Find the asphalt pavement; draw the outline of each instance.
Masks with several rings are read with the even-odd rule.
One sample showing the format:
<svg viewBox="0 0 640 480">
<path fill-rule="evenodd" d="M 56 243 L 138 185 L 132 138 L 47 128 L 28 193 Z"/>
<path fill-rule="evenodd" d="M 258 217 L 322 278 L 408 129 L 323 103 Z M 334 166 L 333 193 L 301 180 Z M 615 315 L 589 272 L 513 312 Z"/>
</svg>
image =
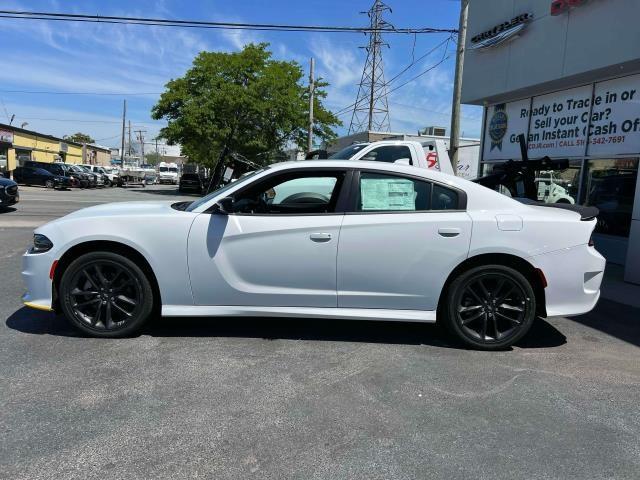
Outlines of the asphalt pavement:
<svg viewBox="0 0 640 480">
<path fill-rule="evenodd" d="M 592 313 L 580 317 L 539 319 L 530 334 L 510 351 L 481 352 L 464 349 L 451 342 L 436 326 L 410 323 L 271 319 L 155 319 L 139 337 L 115 340 L 86 339 L 55 314 L 25 309 L 21 304 L 20 256 L 30 243 L 33 227 L 77 209 L 102 202 L 183 198 L 170 186 L 144 188 L 58 191 L 21 187 L 22 201 L 0 219 L 0 477 L 10 479 L 148 479 L 152 478 L 271 479 L 638 479 L 640 468 L 640 310 L 604 299 Z"/>
</svg>

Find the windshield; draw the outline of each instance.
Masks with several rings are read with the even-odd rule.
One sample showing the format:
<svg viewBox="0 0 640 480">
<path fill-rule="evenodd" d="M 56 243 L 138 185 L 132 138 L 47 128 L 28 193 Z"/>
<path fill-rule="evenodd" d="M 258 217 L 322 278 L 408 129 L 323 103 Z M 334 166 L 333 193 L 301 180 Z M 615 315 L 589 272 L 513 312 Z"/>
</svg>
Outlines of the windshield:
<svg viewBox="0 0 640 480">
<path fill-rule="evenodd" d="M 329 159 L 347 160 L 354 156 L 357 152 L 363 149 L 369 145 L 367 144 L 356 144 L 345 148 L 342 150 L 330 156 Z"/>
<path fill-rule="evenodd" d="M 168 169 L 170 170 L 168 171 L 173 172 L 177 172 L 177 168 L 173 167 L 172 167 Z"/>
<path fill-rule="evenodd" d="M 159 171 L 162 172 L 167 172 L 168 170 L 168 168 L 166 167 L 159 167 Z"/>
<path fill-rule="evenodd" d="M 236 186 L 242 185 L 258 174 L 264 171 L 266 169 L 260 169 L 240 179 L 235 182 L 231 182 L 224 186 L 216 190 L 196 201 L 195 201 L 188 206 L 185 211 L 191 212 L 202 205 L 208 202 L 213 198 Z"/>
</svg>

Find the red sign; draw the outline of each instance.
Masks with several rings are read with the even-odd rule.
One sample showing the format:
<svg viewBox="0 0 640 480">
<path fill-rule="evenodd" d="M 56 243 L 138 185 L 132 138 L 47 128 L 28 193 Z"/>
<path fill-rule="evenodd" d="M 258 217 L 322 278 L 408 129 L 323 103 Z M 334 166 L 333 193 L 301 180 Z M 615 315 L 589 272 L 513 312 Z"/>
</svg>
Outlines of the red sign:
<svg viewBox="0 0 640 480">
<path fill-rule="evenodd" d="M 553 0 L 551 3 L 550 15 L 554 16 L 562 14 L 566 12 L 570 9 L 574 7 L 578 7 L 586 4 L 589 0 Z"/>
<path fill-rule="evenodd" d="M 434 168 L 437 164 L 438 159 L 437 154 L 436 152 L 428 152 L 426 156 L 427 164 L 428 168 Z"/>
</svg>

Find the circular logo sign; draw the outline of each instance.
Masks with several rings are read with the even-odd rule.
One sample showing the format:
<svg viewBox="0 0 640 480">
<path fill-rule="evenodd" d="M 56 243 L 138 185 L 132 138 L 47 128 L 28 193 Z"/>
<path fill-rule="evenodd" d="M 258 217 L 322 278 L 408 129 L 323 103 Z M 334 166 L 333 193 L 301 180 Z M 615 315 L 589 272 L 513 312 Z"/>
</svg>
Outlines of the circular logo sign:
<svg viewBox="0 0 640 480">
<path fill-rule="evenodd" d="M 495 141 L 499 141 L 503 139 L 507 131 L 508 122 L 508 118 L 507 114 L 503 111 L 496 111 L 492 117 L 490 121 L 489 132 L 491 139 Z"/>
<path fill-rule="evenodd" d="M 490 120 L 489 125 L 488 132 L 491 139 L 491 146 L 490 150 L 493 150 L 496 146 L 500 151 L 502 148 L 502 141 L 507 132 L 508 124 L 508 116 L 505 111 L 505 104 L 495 105 L 494 113 Z"/>
</svg>

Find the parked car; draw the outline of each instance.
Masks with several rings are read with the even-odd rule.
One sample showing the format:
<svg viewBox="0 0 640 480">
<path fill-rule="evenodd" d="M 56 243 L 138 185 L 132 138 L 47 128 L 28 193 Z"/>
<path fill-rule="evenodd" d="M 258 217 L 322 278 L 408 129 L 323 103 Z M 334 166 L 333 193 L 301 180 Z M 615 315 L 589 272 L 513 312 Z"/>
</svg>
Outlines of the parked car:
<svg viewBox="0 0 640 480">
<path fill-rule="evenodd" d="M 93 173 L 102 177 L 102 182 L 105 187 L 109 187 L 113 186 L 117 184 L 117 175 L 111 174 L 107 172 L 103 166 L 97 165 L 83 164 L 82 167 L 88 170 Z"/>
<path fill-rule="evenodd" d="M 61 177 L 68 177 L 71 187 L 80 187 L 80 180 L 76 173 L 72 172 L 67 164 L 58 162 L 50 163 L 47 162 L 33 161 L 30 160 L 23 163 L 25 167 L 41 168 L 46 170 L 55 175 Z"/>
<path fill-rule="evenodd" d="M 186 173 L 181 176 L 179 183 L 179 192 L 183 192 L 192 191 L 198 193 L 202 193 L 204 189 L 204 184 L 202 178 L 198 174 L 194 173 Z"/>
<path fill-rule="evenodd" d="M 66 188 L 71 186 L 71 180 L 67 177 L 54 175 L 50 172 L 42 168 L 26 167 L 19 167 L 14 170 L 14 180 L 20 184 L 45 186 L 43 187 L 54 189 Z"/>
<path fill-rule="evenodd" d="M 0 177 L 0 209 L 3 209 L 7 207 L 15 204 L 19 202 L 19 193 L 18 186 L 16 182 L 7 178 Z"/>
<path fill-rule="evenodd" d="M 96 178 L 94 175 L 87 172 L 78 165 L 71 165 L 67 164 L 67 168 L 79 179 L 80 188 L 94 188 L 96 185 Z"/>
<path fill-rule="evenodd" d="M 93 178 L 94 186 L 99 187 L 105 187 L 105 176 L 101 173 L 93 172 L 91 166 L 80 165 L 76 166 L 81 169 Z"/>
<path fill-rule="evenodd" d="M 155 311 L 164 316 L 272 316 L 441 322 L 460 340 L 473 347 L 492 350 L 507 347 L 526 335 L 536 316 L 576 315 L 590 311 L 598 301 L 605 262 L 589 241 L 596 224 L 593 208 L 564 205 L 577 211 L 564 210 L 551 204 L 529 206 L 469 181 L 428 169 L 378 162 L 314 160 L 268 166 L 193 202 L 143 202 L 106 204 L 80 210 L 35 229 L 32 248 L 23 256 L 23 277 L 28 289 L 22 301 L 32 308 L 61 311 L 74 326 L 96 337 L 117 337 L 137 332 Z"/>
</svg>

